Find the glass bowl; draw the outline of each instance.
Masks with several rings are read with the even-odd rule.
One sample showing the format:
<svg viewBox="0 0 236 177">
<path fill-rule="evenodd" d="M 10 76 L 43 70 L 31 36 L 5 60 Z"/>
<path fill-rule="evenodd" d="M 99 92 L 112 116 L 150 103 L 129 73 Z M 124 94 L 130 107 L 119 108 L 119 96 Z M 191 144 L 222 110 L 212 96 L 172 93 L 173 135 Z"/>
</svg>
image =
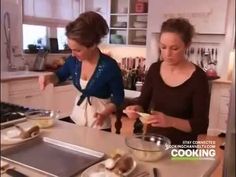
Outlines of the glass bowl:
<svg viewBox="0 0 236 177">
<path fill-rule="evenodd" d="M 48 128 L 53 126 L 55 122 L 55 120 L 59 118 L 59 113 L 55 112 L 56 111 L 46 110 L 29 110 L 31 111 L 27 111 L 25 114 L 27 118 L 28 119 L 41 128 Z"/>
<path fill-rule="evenodd" d="M 168 153 L 169 145 L 170 147 L 171 143 L 170 139 L 164 136 L 160 135 L 146 134 L 147 135 L 138 134 L 131 137 L 126 137 L 125 142 L 126 144 L 129 148 L 134 156 L 135 157 L 139 160 L 142 161 L 149 161 L 149 162 L 158 160 Z"/>
</svg>

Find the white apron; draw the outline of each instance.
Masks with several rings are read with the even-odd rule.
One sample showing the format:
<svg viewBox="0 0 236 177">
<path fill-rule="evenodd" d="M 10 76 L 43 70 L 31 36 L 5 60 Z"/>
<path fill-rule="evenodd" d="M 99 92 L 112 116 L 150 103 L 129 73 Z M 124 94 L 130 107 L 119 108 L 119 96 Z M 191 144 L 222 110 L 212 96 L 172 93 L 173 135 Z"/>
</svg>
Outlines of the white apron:
<svg viewBox="0 0 236 177">
<path fill-rule="evenodd" d="M 108 99 L 102 99 L 95 97 L 91 96 L 90 99 L 91 105 L 89 104 L 88 99 L 89 98 L 85 98 L 82 103 L 78 106 L 77 103 L 82 94 L 78 89 L 78 94 L 75 100 L 74 106 L 72 112 L 70 116 L 73 121 L 77 124 L 81 126 L 85 126 L 100 129 L 106 129 L 111 128 L 111 114 L 109 117 L 105 118 L 102 126 L 97 126 L 95 123 L 96 119 L 94 116 L 94 115 L 97 111 L 98 113 L 102 112 L 105 108 L 106 105 L 111 102 L 110 98 Z M 80 84 L 82 89 L 84 89 L 86 86 L 88 82 L 81 79 L 80 80 Z"/>
</svg>

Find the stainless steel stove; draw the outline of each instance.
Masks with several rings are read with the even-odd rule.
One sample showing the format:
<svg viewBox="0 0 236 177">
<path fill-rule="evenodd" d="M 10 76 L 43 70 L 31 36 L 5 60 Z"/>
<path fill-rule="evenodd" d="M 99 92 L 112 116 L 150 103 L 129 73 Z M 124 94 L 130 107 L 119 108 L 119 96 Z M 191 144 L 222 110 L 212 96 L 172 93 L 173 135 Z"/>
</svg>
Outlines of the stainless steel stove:
<svg viewBox="0 0 236 177">
<path fill-rule="evenodd" d="M 1 129 L 4 128 L 8 127 L 15 124 L 26 120 L 25 113 L 27 111 L 31 109 L 29 108 L 28 108 L 14 104 L 3 102 L 2 101 L 0 106 L 1 108 L 1 117 L 0 121 Z"/>
</svg>

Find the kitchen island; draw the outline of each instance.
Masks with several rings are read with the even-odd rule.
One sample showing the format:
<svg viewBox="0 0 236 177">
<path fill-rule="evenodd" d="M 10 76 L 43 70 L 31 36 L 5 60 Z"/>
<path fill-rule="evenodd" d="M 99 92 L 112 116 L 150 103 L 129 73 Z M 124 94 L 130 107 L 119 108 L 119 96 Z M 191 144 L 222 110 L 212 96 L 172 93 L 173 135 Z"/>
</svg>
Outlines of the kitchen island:
<svg viewBox="0 0 236 177">
<path fill-rule="evenodd" d="M 125 151 L 129 151 L 125 144 L 125 137 L 117 134 L 111 133 L 106 132 L 94 129 L 85 127 L 79 127 L 79 126 L 61 121 L 57 121 L 53 127 L 46 129 L 41 129 L 40 136 L 44 137 L 48 137 L 68 143 L 84 147 L 107 154 L 111 154 L 116 149 L 120 149 Z M 197 177 L 206 177 L 210 175 L 218 165 L 219 160 L 202 160 L 188 161 L 182 160 L 180 161 L 176 160 L 172 160 L 167 156 L 162 159 L 156 162 L 142 162 L 137 160 L 138 164 L 136 169 L 130 174 L 130 177 L 134 177 L 142 171 L 146 171 L 150 173 L 150 177 L 153 177 L 152 168 L 154 167 L 158 168 L 160 177 Z M 11 163 L 11 165 L 15 167 L 16 170 L 21 172 L 28 176 L 39 177 L 46 176 L 46 175 L 25 167 L 15 164 Z M 23 127 L 27 127 L 32 122 L 24 122 L 19 124 Z M 10 128 L 1 130 L 1 133 L 7 132 Z M 1 146 L 1 151 L 8 147 L 10 146 Z M 2 174 L 3 177 L 7 176 L 6 174 Z M 46 158 L 45 156 L 45 163 L 47 163 Z"/>
</svg>

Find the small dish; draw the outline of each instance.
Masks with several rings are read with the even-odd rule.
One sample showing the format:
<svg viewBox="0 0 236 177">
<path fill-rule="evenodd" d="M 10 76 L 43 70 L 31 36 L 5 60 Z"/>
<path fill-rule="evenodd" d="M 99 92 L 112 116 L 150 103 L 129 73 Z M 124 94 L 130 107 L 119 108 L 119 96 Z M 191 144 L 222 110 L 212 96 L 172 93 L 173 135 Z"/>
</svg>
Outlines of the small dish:
<svg viewBox="0 0 236 177">
<path fill-rule="evenodd" d="M 21 143 L 32 139 L 38 136 L 39 136 L 40 132 L 28 138 L 24 138 L 24 139 L 20 137 L 20 135 L 21 131 L 14 127 L 14 128 L 11 129 L 5 132 L 2 132 L 1 135 L 1 145 L 13 145 Z"/>
<path fill-rule="evenodd" d="M 119 175 L 117 175 L 111 171 L 110 171 L 106 169 L 105 170 L 104 163 L 106 160 L 103 161 L 98 163 L 88 168 L 83 172 L 82 171 L 81 177 L 93 177 L 104 176 L 115 177 L 119 177 Z M 128 171 L 122 174 L 123 177 L 125 177 L 132 173 L 136 167 L 137 166 L 137 162 L 134 160 L 133 159 L 133 164 L 132 168 Z"/>
</svg>

